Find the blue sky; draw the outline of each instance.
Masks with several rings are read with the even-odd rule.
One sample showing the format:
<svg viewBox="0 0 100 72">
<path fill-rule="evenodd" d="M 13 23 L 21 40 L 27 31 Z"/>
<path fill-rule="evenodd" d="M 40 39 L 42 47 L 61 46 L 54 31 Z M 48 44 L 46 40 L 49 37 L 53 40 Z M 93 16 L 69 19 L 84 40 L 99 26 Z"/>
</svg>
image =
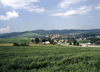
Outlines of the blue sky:
<svg viewBox="0 0 100 72">
<path fill-rule="evenodd" d="M 54 30 L 71 29 L 100 29 L 100 0 L 1 0 L 0 5 L 0 33 L 18 32 L 36 30 L 40 29 L 49 30 L 56 29 Z"/>
</svg>

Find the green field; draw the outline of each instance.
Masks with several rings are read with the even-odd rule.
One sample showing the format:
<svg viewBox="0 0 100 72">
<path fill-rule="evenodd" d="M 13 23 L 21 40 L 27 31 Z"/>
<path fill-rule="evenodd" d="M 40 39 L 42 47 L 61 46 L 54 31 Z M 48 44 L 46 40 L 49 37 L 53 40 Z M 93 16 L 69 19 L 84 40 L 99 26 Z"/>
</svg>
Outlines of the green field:
<svg viewBox="0 0 100 72">
<path fill-rule="evenodd" d="M 85 48 L 79 47 L 72 47 L 56 46 L 31 46 L 27 47 L 23 46 L 24 47 L 20 46 L 0 46 L 0 72 L 100 72 L 100 48 L 92 48 L 86 47 L 88 48 L 83 47 Z"/>
<path fill-rule="evenodd" d="M 91 41 L 89 40 L 76 40 L 80 43 L 89 43 Z"/>
<path fill-rule="evenodd" d="M 30 42 L 31 40 L 31 39 L 19 38 L 3 38 L 5 39 L 0 39 L 0 43 L 17 43 L 26 42 Z"/>
<path fill-rule="evenodd" d="M 17 36 L 11 37 L 14 38 L 27 38 L 38 37 L 42 37 L 44 36 L 36 33 L 29 32 L 29 33 L 22 34 Z"/>
</svg>

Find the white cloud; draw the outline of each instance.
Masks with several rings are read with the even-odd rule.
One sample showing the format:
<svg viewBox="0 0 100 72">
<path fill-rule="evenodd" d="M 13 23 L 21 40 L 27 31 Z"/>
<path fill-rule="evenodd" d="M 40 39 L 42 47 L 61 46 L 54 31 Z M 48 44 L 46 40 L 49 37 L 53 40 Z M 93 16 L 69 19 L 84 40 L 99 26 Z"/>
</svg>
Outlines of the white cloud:
<svg viewBox="0 0 100 72">
<path fill-rule="evenodd" d="M 13 9 L 12 12 L 10 11 L 6 13 L 6 16 L 2 15 L 0 15 L 0 19 L 3 20 L 9 20 L 10 18 L 14 18 L 19 17 L 18 12 L 15 12 Z"/>
<path fill-rule="evenodd" d="M 9 20 L 11 18 L 8 18 L 2 15 L 0 15 L 0 20 Z"/>
<path fill-rule="evenodd" d="M 26 6 L 31 4 L 33 2 L 39 2 L 39 0 L 1 0 L 2 5 L 6 6 L 10 6 L 14 8 L 22 8 Z"/>
<path fill-rule="evenodd" d="M 5 6 L 9 6 L 15 9 L 25 9 L 29 11 L 30 12 L 35 12 L 39 13 L 44 12 L 44 8 L 40 8 L 37 6 L 33 6 L 32 3 L 37 2 L 41 2 L 38 0 L 1 0 L 1 4 Z"/>
<path fill-rule="evenodd" d="M 35 12 L 40 13 L 44 12 L 44 8 L 38 8 L 38 6 L 34 6 L 33 4 L 27 7 L 24 7 L 24 9 L 26 9 L 30 12 Z"/>
<path fill-rule="evenodd" d="M 83 6 L 75 10 L 70 10 L 64 13 L 54 13 L 51 15 L 55 16 L 68 17 L 80 15 L 82 15 L 86 14 L 92 10 L 91 7 L 93 6 L 86 7 L 88 6 Z"/>
<path fill-rule="evenodd" d="M 95 9 L 100 9 L 100 5 L 99 4 L 96 8 L 95 6 Z"/>
<path fill-rule="evenodd" d="M 63 0 L 60 4 L 59 2 L 59 7 L 62 8 L 68 8 L 70 4 L 80 3 L 78 2 L 82 1 L 86 1 L 84 0 Z"/>
<path fill-rule="evenodd" d="M 10 11 L 6 13 L 6 14 L 8 18 L 12 18 L 19 17 L 18 12 L 15 12 L 13 9 L 12 12 Z"/>
<path fill-rule="evenodd" d="M 95 5 L 94 9 L 100 9 L 100 2 L 99 3 Z M 100 0 L 99 0 L 100 1 Z"/>
<path fill-rule="evenodd" d="M 8 25 L 7 28 L 2 28 L 0 29 L 0 33 L 10 32 L 8 31 L 10 31 L 10 27 Z"/>
</svg>

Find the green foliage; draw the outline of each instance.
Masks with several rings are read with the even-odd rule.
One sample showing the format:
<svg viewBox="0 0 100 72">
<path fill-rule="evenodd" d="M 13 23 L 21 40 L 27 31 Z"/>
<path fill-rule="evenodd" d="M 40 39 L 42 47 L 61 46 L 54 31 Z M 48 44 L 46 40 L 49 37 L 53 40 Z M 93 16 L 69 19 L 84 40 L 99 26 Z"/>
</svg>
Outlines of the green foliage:
<svg viewBox="0 0 100 72">
<path fill-rule="evenodd" d="M 13 46 L 29 46 L 29 44 L 27 43 L 13 43 Z"/>
<path fill-rule="evenodd" d="M 77 41 L 75 40 L 73 40 L 73 45 L 76 45 Z"/>
<path fill-rule="evenodd" d="M 25 31 L 27 32 L 17 32 L 9 33 L 1 35 L 0 34 L 0 38 L 33 38 L 34 36 L 34 38 L 38 37 L 42 37 L 45 36 L 38 33 L 29 31 Z"/>
<path fill-rule="evenodd" d="M 91 41 L 89 40 L 79 40 L 76 42 L 81 43 L 89 43 Z"/>
<path fill-rule="evenodd" d="M 79 46 L 79 43 L 75 40 L 71 41 L 73 42 L 69 42 L 69 45 L 75 45 Z"/>
<path fill-rule="evenodd" d="M 38 42 L 39 44 L 39 38 L 35 38 L 36 45 Z"/>
<path fill-rule="evenodd" d="M 75 35 L 80 35 L 81 37 L 81 35 L 85 37 L 93 36 L 98 35 L 100 35 L 100 29 L 96 30 L 48 30 L 50 31 L 42 30 L 29 31 L 21 32 L 16 32 L 8 33 L 1 35 L 0 34 L 0 38 L 30 38 L 34 37 L 35 38 L 40 37 L 44 37 L 46 35 L 53 35 L 57 34 L 62 35 L 72 35 L 70 36 Z"/>
<path fill-rule="evenodd" d="M 69 45 L 72 45 L 71 41 L 70 43 L 69 41 Z"/>
<path fill-rule="evenodd" d="M 99 39 L 96 43 L 96 44 L 100 44 L 100 40 Z"/>
<path fill-rule="evenodd" d="M 45 37 L 43 40 L 42 38 L 42 42 L 49 41 L 51 45 L 52 44 L 57 44 L 53 42 L 55 41 L 54 40 L 50 38 L 46 39 Z"/>
<path fill-rule="evenodd" d="M 45 38 L 41 40 L 43 41 L 41 42 L 44 42 L 48 40 Z"/>
<path fill-rule="evenodd" d="M 53 45 L 56 45 L 58 43 L 54 42 L 53 41 Z"/>
<path fill-rule="evenodd" d="M 48 38 L 48 41 L 51 42 L 51 38 Z"/>
<path fill-rule="evenodd" d="M 32 42 L 34 42 L 33 38 L 31 41 Z"/>
<path fill-rule="evenodd" d="M 100 44 L 100 38 L 94 37 L 95 38 L 91 38 L 87 39 L 90 40 L 91 43 Z"/>
<path fill-rule="evenodd" d="M 50 44 L 54 44 L 54 40 L 52 39 L 50 43 Z"/>
<path fill-rule="evenodd" d="M 33 46 L 35 47 L 28 46 L 30 47 L 22 46 L 24 47 L 20 46 L 16 47 L 17 46 L 1 46 L 0 49 L 0 72 L 100 72 L 100 48 L 94 48 L 90 47 L 92 48 L 86 47 L 88 48 L 83 47 L 85 48 L 77 47 L 71 47 L 55 46 L 47 46 L 49 47 L 41 46 Z"/>
<path fill-rule="evenodd" d="M 79 46 L 79 43 L 77 41 L 76 45 Z"/>
<path fill-rule="evenodd" d="M 17 43 L 13 43 L 13 46 L 21 46 Z"/>
</svg>

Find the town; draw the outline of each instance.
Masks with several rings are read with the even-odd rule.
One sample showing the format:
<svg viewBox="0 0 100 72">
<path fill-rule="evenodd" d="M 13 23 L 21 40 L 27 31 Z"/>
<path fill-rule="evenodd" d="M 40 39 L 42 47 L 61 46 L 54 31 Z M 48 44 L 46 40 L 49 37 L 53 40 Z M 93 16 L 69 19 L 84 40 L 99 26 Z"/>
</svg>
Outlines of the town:
<svg viewBox="0 0 100 72">
<path fill-rule="evenodd" d="M 31 38 L 31 42 L 29 43 L 34 44 L 51 44 L 56 45 L 69 46 L 76 46 L 89 47 L 100 47 L 99 43 L 100 45 L 100 35 L 94 36 L 86 36 L 88 37 L 84 36 L 77 36 L 79 35 L 74 36 L 60 35 L 56 35 L 58 34 L 54 35 L 47 35 L 43 38 Z M 95 42 L 92 41 L 95 40 Z"/>
</svg>

